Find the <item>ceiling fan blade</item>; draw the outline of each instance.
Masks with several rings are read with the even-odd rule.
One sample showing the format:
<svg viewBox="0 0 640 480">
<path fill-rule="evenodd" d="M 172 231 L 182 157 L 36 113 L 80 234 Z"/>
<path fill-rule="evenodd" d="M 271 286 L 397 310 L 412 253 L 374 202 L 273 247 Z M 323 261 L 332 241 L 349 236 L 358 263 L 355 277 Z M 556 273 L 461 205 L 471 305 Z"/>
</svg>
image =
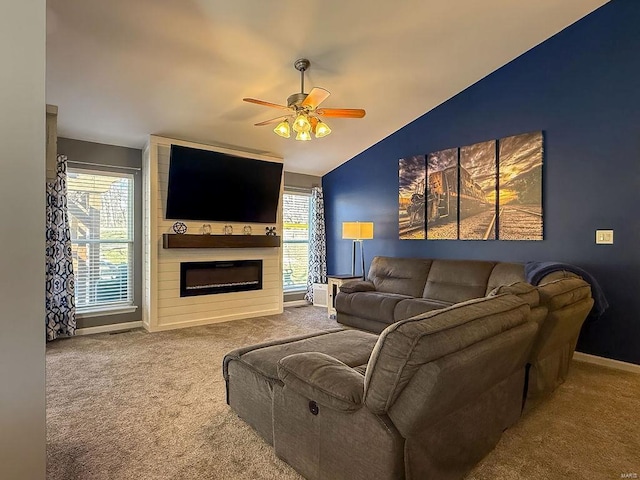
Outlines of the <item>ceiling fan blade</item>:
<svg viewBox="0 0 640 480">
<path fill-rule="evenodd" d="M 286 116 L 283 116 L 279 117 L 268 120 L 261 122 L 255 124 L 255 126 L 262 126 L 279 122 L 287 118 Z"/>
<path fill-rule="evenodd" d="M 314 87 L 301 104 L 302 107 L 309 107 L 310 109 L 314 109 L 330 96 L 330 92 L 322 88 Z"/>
<path fill-rule="evenodd" d="M 327 108 L 322 109 L 317 109 L 316 114 L 327 117 L 346 118 L 361 118 L 365 116 L 366 112 L 362 109 L 343 109 Z"/>
<path fill-rule="evenodd" d="M 281 109 L 289 109 L 289 107 L 282 105 L 272 103 L 256 99 L 250 98 L 243 98 L 243 101 L 260 105 L 270 107 Z"/>
</svg>

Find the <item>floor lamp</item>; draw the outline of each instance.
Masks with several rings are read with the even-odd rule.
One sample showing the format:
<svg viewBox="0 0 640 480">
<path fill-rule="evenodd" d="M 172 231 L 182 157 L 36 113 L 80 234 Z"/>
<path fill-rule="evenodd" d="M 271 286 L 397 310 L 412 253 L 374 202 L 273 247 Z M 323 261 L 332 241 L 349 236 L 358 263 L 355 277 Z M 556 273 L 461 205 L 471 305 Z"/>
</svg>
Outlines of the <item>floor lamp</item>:
<svg viewBox="0 0 640 480">
<path fill-rule="evenodd" d="M 355 277 L 356 265 L 356 244 L 360 244 L 360 255 L 363 279 L 366 275 L 365 268 L 363 246 L 363 240 L 373 239 L 373 234 L 374 226 L 373 222 L 342 222 L 342 239 L 349 239 L 353 240 L 352 261 L 352 269 L 351 274 Z"/>
</svg>

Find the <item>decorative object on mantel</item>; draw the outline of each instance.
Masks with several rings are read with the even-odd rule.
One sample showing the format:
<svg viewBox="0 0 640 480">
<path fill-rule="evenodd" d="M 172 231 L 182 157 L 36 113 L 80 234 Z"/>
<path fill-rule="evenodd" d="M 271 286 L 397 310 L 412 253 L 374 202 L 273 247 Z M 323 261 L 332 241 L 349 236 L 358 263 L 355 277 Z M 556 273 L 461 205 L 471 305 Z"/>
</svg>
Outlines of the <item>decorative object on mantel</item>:
<svg viewBox="0 0 640 480">
<path fill-rule="evenodd" d="M 173 231 L 177 234 L 185 234 L 187 231 L 187 227 L 185 223 L 181 222 L 175 222 L 172 227 Z"/>
<path fill-rule="evenodd" d="M 252 234 L 252 230 L 251 226 L 247 225 L 246 224 L 243 228 L 243 234 L 246 235 L 250 235 Z"/>
<path fill-rule="evenodd" d="M 544 150 L 544 132 L 537 131 L 429 153 L 400 159 L 399 164 L 399 239 L 476 240 L 543 240 L 542 173 Z"/>
<path fill-rule="evenodd" d="M 233 233 L 233 229 L 232 225 L 225 225 L 224 228 L 224 234 L 227 235 L 232 235 Z"/>
<path fill-rule="evenodd" d="M 276 227 L 267 227 L 265 228 L 266 232 L 266 235 L 269 236 L 275 236 L 276 234 Z"/>
<path fill-rule="evenodd" d="M 212 230 L 210 224 L 203 224 L 202 229 L 202 233 L 205 235 L 210 235 Z"/>
<path fill-rule="evenodd" d="M 289 138 L 291 128 L 296 132 L 296 140 L 306 141 L 311 140 L 311 132 L 317 139 L 331 134 L 331 130 L 325 122 L 319 117 L 360 118 L 364 117 L 366 112 L 362 109 L 350 109 L 316 108 L 331 94 L 326 90 L 315 86 L 308 94 L 304 93 L 304 74 L 310 65 L 310 60 L 302 58 L 295 61 L 294 65 L 295 69 L 301 72 L 301 92 L 292 94 L 288 97 L 286 106 L 263 101 L 251 98 L 244 98 L 243 101 L 286 111 L 283 115 L 272 119 L 255 124 L 255 126 L 260 126 L 278 123 L 273 132 L 284 138 Z"/>
</svg>

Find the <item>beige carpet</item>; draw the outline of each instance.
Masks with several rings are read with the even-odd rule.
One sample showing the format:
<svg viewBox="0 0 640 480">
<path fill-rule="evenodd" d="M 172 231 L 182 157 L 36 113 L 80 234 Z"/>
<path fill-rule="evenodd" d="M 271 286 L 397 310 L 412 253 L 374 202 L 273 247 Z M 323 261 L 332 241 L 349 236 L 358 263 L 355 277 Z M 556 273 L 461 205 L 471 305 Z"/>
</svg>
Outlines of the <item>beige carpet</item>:
<svg viewBox="0 0 640 480">
<path fill-rule="evenodd" d="M 301 479 L 290 467 L 275 457 L 272 448 L 264 442 L 228 408 L 225 402 L 221 365 L 223 354 L 234 348 L 271 339 L 337 327 L 335 321 L 326 318 L 326 310 L 313 307 L 285 309 L 285 314 L 152 334 L 139 329 L 124 333 L 85 336 L 53 342 L 47 346 L 47 478 L 51 480 L 192 479 Z M 570 378 L 551 399 L 506 432 L 497 448 L 469 475 L 469 479 L 618 479 L 627 474 L 640 474 L 640 376 L 575 362 Z"/>
</svg>

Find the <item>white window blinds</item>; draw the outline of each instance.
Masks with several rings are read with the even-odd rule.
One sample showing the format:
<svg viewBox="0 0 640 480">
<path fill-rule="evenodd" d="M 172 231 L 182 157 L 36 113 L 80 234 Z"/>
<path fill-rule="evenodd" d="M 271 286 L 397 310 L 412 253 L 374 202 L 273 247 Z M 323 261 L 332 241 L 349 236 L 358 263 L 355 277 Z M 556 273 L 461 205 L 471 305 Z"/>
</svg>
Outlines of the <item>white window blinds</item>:
<svg viewBox="0 0 640 480">
<path fill-rule="evenodd" d="M 104 310 L 133 305 L 133 175 L 69 168 L 67 187 L 68 205 L 75 283 L 76 306 L 79 313 Z"/>
<path fill-rule="evenodd" d="M 306 194 L 290 193 L 284 193 L 283 198 L 283 283 L 285 291 L 307 288 L 308 265 L 310 197 Z"/>
</svg>

